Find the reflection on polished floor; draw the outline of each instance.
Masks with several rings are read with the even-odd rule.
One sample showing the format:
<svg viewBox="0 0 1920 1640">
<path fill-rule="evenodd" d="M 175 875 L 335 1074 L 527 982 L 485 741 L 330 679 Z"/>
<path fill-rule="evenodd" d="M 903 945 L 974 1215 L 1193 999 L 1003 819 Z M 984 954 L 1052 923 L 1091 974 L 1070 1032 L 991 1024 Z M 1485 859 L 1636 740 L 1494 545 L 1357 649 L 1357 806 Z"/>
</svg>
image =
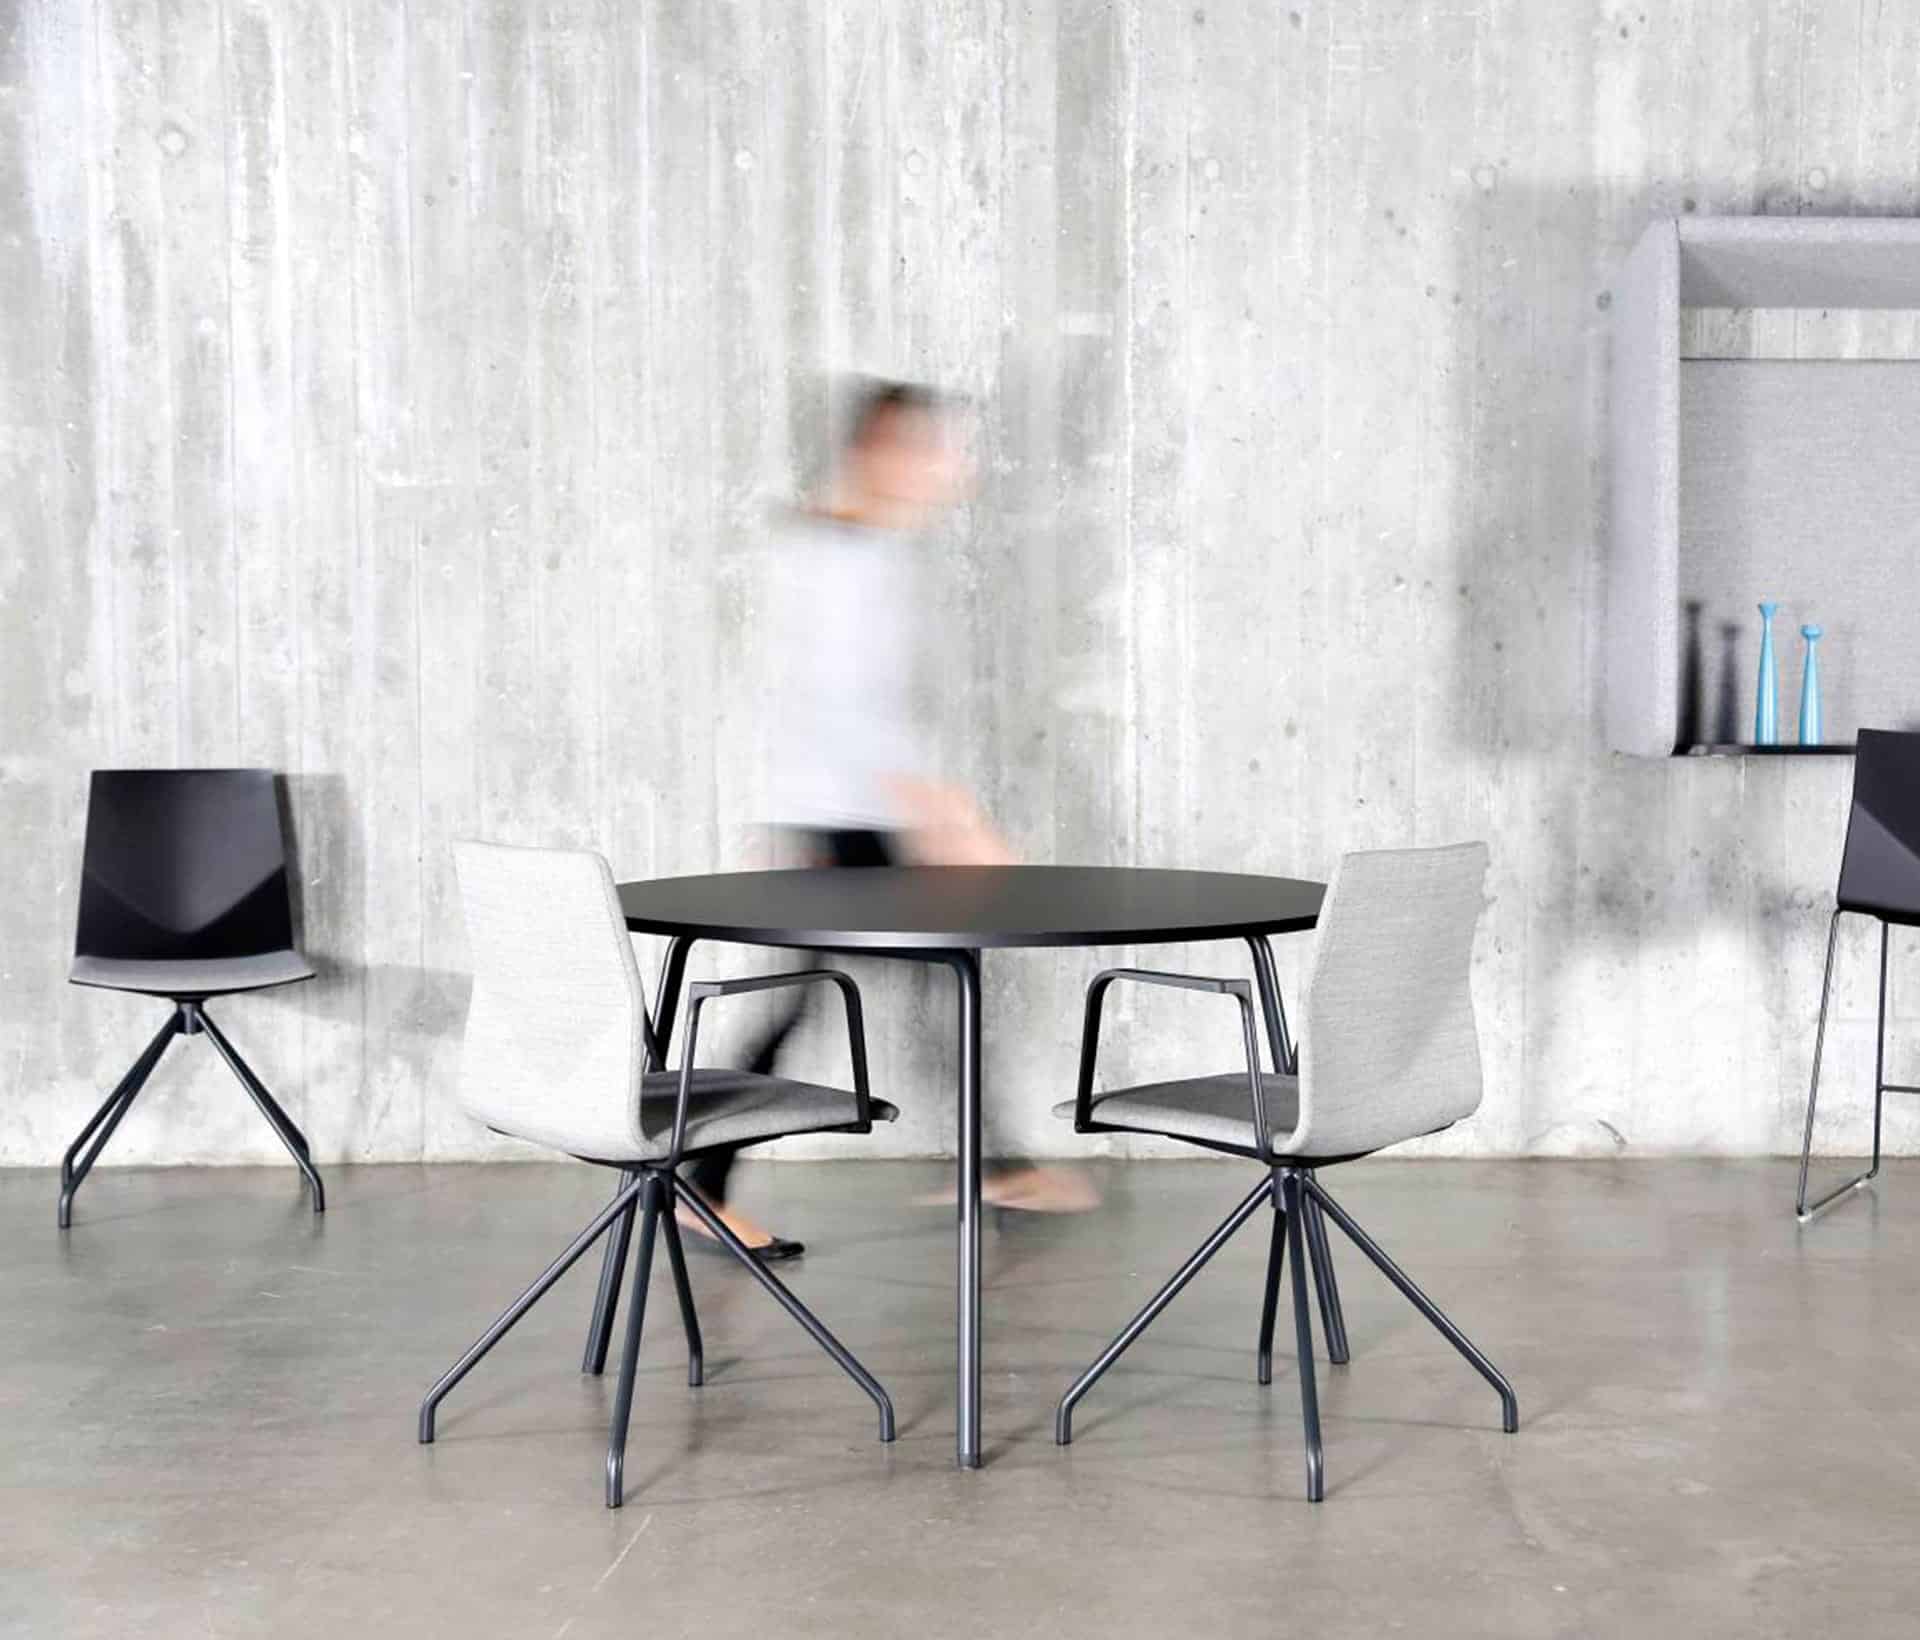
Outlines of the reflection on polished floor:
<svg viewBox="0 0 1920 1640">
<path fill-rule="evenodd" d="M 1182 1161 L 1097 1169 L 1103 1208 L 1070 1220 L 1012 1220 L 988 1235 L 987 1469 L 958 1473 L 952 1459 L 953 1239 L 948 1215 L 910 1202 L 950 1176 L 939 1162 L 750 1165 L 741 1199 L 809 1242 L 790 1280 L 893 1392 L 901 1439 L 879 1447 L 861 1394 L 728 1263 L 695 1256 L 709 1382 L 690 1391 L 672 1303 L 651 1307 L 621 1514 L 604 1510 L 595 1474 L 613 1385 L 576 1370 L 595 1266 L 587 1260 L 446 1404 L 436 1447 L 414 1445 L 413 1414 L 425 1386 L 606 1193 L 600 1173 L 561 1165 L 332 1168 L 329 1214 L 316 1220 L 285 1169 L 102 1170 L 68 1236 L 54 1231 L 50 1172 L 0 1172 L 0 1517 L 0 1633 L 44 1636 L 437 1635 L 967 1636 L 1168 1634 L 1725 1635 L 1909 1632 L 1919 1511 L 1920 1164 L 1890 1163 L 1879 1188 L 1803 1229 L 1785 1212 L 1794 1168 L 1783 1162 L 1371 1163 L 1338 1170 L 1329 1187 L 1504 1366 L 1521 1396 L 1522 1431 L 1503 1438 L 1488 1389 L 1359 1258 L 1338 1246 L 1354 1361 L 1320 1374 L 1330 1481 L 1325 1507 L 1302 1501 L 1296 1387 L 1284 1345 L 1269 1389 L 1253 1382 L 1264 1236 L 1239 1237 L 1083 1404 L 1072 1449 L 1051 1444 L 1051 1409 L 1062 1388 L 1249 1182 L 1244 1166 Z"/>
</svg>

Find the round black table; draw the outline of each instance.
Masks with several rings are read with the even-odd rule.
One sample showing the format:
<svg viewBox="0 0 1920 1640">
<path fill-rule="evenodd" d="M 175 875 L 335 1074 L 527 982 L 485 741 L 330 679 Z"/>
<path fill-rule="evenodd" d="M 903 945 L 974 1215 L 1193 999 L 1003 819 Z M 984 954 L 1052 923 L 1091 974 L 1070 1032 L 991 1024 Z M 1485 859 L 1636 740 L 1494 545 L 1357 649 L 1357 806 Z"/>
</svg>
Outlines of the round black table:
<svg viewBox="0 0 1920 1640">
<path fill-rule="evenodd" d="M 1325 890 L 1319 883 L 1254 875 L 1121 867 L 1012 866 L 791 870 L 707 875 L 620 884 L 619 894 L 628 929 L 671 937 L 654 1012 L 659 1054 L 668 1052 L 689 949 L 701 940 L 860 953 L 947 964 L 958 980 L 958 1463 L 977 1468 L 981 1450 L 980 1204 L 981 951 L 992 948 L 1128 945 L 1239 939 L 1251 949 L 1274 1064 L 1290 1066 L 1293 1057 L 1267 936 L 1312 928 Z"/>
</svg>

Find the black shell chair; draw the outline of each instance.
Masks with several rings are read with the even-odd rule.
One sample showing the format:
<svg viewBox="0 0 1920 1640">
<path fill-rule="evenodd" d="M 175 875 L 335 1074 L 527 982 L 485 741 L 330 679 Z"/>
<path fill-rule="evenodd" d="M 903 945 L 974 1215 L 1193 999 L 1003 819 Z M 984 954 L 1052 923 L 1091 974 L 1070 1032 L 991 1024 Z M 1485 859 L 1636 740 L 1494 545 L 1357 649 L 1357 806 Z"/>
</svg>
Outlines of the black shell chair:
<svg viewBox="0 0 1920 1640">
<path fill-rule="evenodd" d="M 286 849 L 272 771 L 259 769 L 95 770 L 91 779 L 72 983 L 162 997 L 172 1005 L 167 1021 L 77 1137 L 63 1159 L 58 1224 L 69 1227 L 74 1196 L 175 1035 L 205 1034 L 285 1145 L 310 1186 L 314 1212 L 324 1212 L 324 1189 L 306 1139 L 205 1011 L 210 998 L 309 980 L 315 972 L 294 947 Z"/>
<path fill-rule="evenodd" d="M 1858 737 L 1853 794 L 1827 948 L 1795 1209 L 1803 1222 L 1845 1194 L 1874 1180 L 1880 1168 L 1883 1099 L 1886 1092 L 1920 1093 L 1920 1087 L 1888 1083 L 1885 1079 L 1886 1010 L 1890 927 L 1894 925 L 1920 926 L 1920 733 L 1862 729 Z M 1872 1157 L 1868 1169 L 1836 1186 L 1809 1205 L 1807 1198 L 1809 1165 L 1839 918 L 1849 913 L 1875 918 L 1881 924 Z"/>
</svg>

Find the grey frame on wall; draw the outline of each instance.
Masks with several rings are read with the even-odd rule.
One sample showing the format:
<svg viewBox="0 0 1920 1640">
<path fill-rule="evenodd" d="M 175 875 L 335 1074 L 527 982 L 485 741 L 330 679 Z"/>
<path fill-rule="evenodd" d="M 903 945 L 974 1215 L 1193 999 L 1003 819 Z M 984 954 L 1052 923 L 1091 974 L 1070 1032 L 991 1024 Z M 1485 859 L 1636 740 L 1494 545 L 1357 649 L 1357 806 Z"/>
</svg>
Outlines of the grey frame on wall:
<svg viewBox="0 0 1920 1640">
<path fill-rule="evenodd" d="M 1759 597 L 1778 597 L 1782 736 L 1790 741 L 1799 680 L 1798 625 L 1809 618 L 1826 627 L 1827 740 L 1850 742 L 1858 727 L 1896 725 L 1920 711 L 1920 648 L 1911 641 L 1912 612 L 1920 597 L 1920 361 L 1801 359 L 1682 360 L 1681 309 L 1920 309 L 1920 220 L 1880 218 L 1682 218 L 1650 223 L 1627 259 L 1615 292 L 1610 417 L 1611 546 L 1607 578 L 1606 721 L 1609 746 L 1632 755 L 1666 756 L 1682 748 L 1682 607 L 1710 607 L 1728 635 L 1721 666 L 1707 658 L 1704 670 L 1739 679 L 1747 691 L 1739 739 L 1751 725 L 1751 646 L 1735 661 L 1734 636 L 1751 632 Z M 1695 739 L 1725 738 L 1696 725 Z"/>
</svg>

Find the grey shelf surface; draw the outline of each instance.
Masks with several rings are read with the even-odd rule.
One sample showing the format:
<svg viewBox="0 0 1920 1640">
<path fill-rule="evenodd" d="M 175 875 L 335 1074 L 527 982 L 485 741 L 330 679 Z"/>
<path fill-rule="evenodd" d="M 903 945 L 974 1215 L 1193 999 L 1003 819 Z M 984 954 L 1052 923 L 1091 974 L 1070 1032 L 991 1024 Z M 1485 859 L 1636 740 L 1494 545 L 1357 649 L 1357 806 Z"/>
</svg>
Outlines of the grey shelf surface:
<svg viewBox="0 0 1920 1640">
<path fill-rule="evenodd" d="M 1851 742 L 1809 745 L 1789 744 L 1767 745 L 1723 744 L 1700 744 L 1679 749 L 1672 755 L 1688 757 L 1801 757 L 1826 756 L 1843 757 L 1856 755 L 1856 747 Z"/>
</svg>

